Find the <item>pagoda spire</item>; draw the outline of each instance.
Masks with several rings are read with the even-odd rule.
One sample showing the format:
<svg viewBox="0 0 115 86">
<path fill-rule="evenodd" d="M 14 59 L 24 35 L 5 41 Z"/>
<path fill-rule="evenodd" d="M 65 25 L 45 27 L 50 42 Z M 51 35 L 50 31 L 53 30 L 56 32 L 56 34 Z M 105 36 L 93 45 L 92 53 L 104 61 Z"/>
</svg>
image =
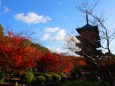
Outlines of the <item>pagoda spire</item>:
<svg viewBox="0 0 115 86">
<path fill-rule="evenodd" d="M 88 16 L 88 12 L 86 10 L 86 23 L 89 24 L 89 23 L 88 20 L 89 22 Z"/>
</svg>

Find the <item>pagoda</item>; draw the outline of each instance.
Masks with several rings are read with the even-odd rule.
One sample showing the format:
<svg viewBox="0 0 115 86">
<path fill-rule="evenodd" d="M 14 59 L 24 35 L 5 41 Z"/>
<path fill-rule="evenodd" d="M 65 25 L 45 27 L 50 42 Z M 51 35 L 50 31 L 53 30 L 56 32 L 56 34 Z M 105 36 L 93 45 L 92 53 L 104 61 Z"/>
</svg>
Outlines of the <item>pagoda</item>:
<svg viewBox="0 0 115 86">
<path fill-rule="evenodd" d="M 99 58 L 102 54 L 101 50 L 98 49 L 101 47 L 99 33 L 98 26 L 93 26 L 88 23 L 88 16 L 86 12 L 86 21 L 87 21 L 86 25 L 80 28 L 77 28 L 76 30 L 79 34 L 80 35 L 75 37 L 81 42 L 77 43 L 76 42 L 76 46 L 81 50 L 77 51 L 76 50 L 76 54 L 77 54 L 84 57 L 84 59 L 86 59 L 88 61 L 92 60 L 88 57 L 90 57 L 96 60 L 97 58 L 98 60 L 98 56 Z"/>
</svg>

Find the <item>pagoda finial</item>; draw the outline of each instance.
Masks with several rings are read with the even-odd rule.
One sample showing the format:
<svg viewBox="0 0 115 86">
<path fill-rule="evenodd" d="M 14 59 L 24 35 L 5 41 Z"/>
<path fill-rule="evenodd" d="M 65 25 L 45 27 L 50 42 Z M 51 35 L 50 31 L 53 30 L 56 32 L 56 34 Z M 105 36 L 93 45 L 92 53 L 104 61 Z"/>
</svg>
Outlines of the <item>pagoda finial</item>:
<svg viewBox="0 0 115 86">
<path fill-rule="evenodd" d="M 88 16 L 88 12 L 86 10 L 86 22 L 88 25 L 88 19 L 89 21 Z"/>
</svg>

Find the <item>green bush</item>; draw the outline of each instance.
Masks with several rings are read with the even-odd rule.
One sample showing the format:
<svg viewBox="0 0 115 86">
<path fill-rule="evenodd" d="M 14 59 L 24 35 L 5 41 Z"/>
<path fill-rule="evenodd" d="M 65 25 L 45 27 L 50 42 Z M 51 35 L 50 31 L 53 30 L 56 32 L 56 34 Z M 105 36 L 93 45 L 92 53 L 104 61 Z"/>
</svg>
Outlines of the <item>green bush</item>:
<svg viewBox="0 0 115 86">
<path fill-rule="evenodd" d="M 45 73 L 46 81 L 50 82 L 53 81 L 52 75 L 47 73 Z"/>
<path fill-rule="evenodd" d="M 25 73 L 20 76 L 21 81 L 26 82 L 24 83 L 28 83 L 32 82 L 33 78 L 34 80 L 34 73 L 31 71 L 26 71 Z"/>
<path fill-rule="evenodd" d="M 67 75 L 61 72 L 62 73 L 59 73 L 61 77 L 62 82 L 63 81 L 67 80 Z"/>
<path fill-rule="evenodd" d="M 43 76 L 38 76 L 37 79 L 37 81 L 42 82 L 40 83 L 46 82 L 46 78 Z"/>
<path fill-rule="evenodd" d="M 4 80 L 5 75 L 5 71 L 2 71 L 0 74 L 0 82 L 3 82 Z"/>
<path fill-rule="evenodd" d="M 53 73 L 52 75 L 53 81 L 58 82 L 61 80 L 61 76 L 59 74 Z"/>
<path fill-rule="evenodd" d="M 33 74 L 35 74 L 35 76 L 37 76 L 41 75 L 41 73 L 37 71 Z"/>
<path fill-rule="evenodd" d="M 67 77 L 67 75 L 61 72 L 62 73 L 59 73 L 61 77 Z"/>
</svg>

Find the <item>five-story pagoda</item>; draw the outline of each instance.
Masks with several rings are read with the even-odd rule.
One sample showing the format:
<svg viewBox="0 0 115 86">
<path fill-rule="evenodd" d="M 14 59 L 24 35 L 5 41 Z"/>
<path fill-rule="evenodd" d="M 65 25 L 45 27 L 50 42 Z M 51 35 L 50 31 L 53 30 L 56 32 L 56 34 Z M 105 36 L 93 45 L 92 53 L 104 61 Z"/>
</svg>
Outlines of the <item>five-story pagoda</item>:
<svg viewBox="0 0 115 86">
<path fill-rule="evenodd" d="M 101 47 L 99 33 L 98 26 L 93 26 L 88 23 L 88 16 L 86 12 L 86 18 L 87 24 L 84 26 L 80 28 L 77 28 L 76 31 L 81 35 L 75 37 L 81 42 L 77 43 L 76 42 L 76 46 L 80 48 L 80 51 L 76 51 L 76 54 L 83 56 L 86 61 L 89 62 L 92 60 L 90 59 L 95 59 L 96 60 L 100 57 L 102 53 L 101 50 L 99 50 L 97 49 Z"/>
</svg>

